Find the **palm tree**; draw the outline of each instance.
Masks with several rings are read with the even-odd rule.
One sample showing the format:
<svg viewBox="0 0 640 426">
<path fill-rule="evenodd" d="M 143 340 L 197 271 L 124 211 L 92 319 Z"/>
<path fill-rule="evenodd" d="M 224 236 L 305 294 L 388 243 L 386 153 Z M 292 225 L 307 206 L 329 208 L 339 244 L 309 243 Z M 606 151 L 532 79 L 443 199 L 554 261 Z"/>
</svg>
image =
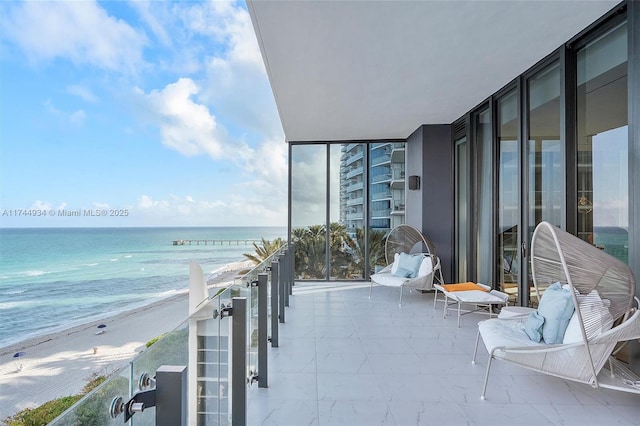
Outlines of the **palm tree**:
<svg viewBox="0 0 640 426">
<path fill-rule="evenodd" d="M 322 279 L 325 275 L 325 225 L 312 225 L 306 228 L 295 228 L 292 232 L 292 238 L 295 245 L 295 270 L 298 277 L 305 279 Z"/>
<path fill-rule="evenodd" d="M 386 232 L 370 229 L 368 238 L 369 254 L 369 267 L 373 269 L 377 265 L 386 265 L 385 250 Z M 362 274 L 362 278 L 365 276 L 364 271 L 365 263 L 364 265 L 365 230 L 359 227 L 356 231 L 352 269 L 351 274 Z"/>
<path fill-rule="evenodd" d="M 243 255 L 250 260 L 256 265 L 261 263 L 270 256 L 279 250 L 280 247 L 286 243 L 279 237 L 272 241 L 261 238 L 261 246 L 258 246 L 254 241 L 253 245 L 255 250 L 255 254 L 244 253 Z"/>
</svg>

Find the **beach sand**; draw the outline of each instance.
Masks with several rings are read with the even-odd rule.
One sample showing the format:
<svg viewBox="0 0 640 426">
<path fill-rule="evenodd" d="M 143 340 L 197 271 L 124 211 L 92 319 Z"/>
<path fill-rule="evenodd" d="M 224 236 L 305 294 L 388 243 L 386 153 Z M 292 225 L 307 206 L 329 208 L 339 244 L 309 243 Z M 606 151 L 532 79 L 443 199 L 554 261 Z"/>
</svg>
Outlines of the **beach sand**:
<svg viewBox="0 0 640 426">
<path fill-rule="evenodd" d="M 108 375 L 120 369 L 143 350 L 146 342 L 174 329 L 188 319 L 188 293 L 185 292 L 145 306 L 59 332 L 31 339 L 11 346 L 0 348 L 0 422 L 23 409 L 36 407 L 50 400 L 79 393 L 93 374 Z M 223 286 L 233 281 L 240 271 L 247 269 L 250 262 L 238 262 L 227 266 L 225 270 L 209 281 L 210 288 Z M 98 324 L 105 324 L 104 333 L 96 335 Z M 23 356 L 16 358 L 12 356 L 18 352 L 24 352 Z"/>
</svg>

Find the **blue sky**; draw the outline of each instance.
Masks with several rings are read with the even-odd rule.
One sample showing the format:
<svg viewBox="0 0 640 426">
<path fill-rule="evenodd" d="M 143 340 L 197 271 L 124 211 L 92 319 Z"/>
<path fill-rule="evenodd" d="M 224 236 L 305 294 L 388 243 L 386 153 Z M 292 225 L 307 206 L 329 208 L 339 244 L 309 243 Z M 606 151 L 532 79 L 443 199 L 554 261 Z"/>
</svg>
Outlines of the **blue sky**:
<svg viewBox="0 0 640 426">
<path fill-rule="evenodd" d="M 243 2 L 164 1 L 102 2 L 86 1 L 0 2 L 0 194 L 0 227 L 60 226 L 183 226 L 286 225 L 287 148 L 249 15 Z M 81 216 L 61 217 L 60 211 L 81 211 Z M 95 216 L 96 211 L 107 211 L 107 217 Z M 22 210 L 31 210 L 31 216 L 20 215 Z M 124 211 L 126 216 L 109 216 Z"/>
</svg>

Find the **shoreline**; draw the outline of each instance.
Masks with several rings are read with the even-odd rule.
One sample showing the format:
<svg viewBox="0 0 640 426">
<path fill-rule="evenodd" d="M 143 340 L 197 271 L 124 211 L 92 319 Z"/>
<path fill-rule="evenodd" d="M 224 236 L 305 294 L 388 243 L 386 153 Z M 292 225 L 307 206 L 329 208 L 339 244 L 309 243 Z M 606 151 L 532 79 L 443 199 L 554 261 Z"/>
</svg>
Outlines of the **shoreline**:
<svg viewBox="0 0 640 426">
<path fill-rule="evenodd" d="M 0 422 L 23 409 L 36 407 L 50 400 L 79 393 L 92 375 L 110 375 L 123 367 L 145 349 L 146 342 L 178 327 L 188 319 L 188 289 L 159 300 L 105 317 L 51 333 L 40 335 L 0 348 Z M 248 261 L 240 261 L 223 266 L 214 277 L 205 276 L 209 289 L 232 284 L 239 272 L 246 268 Z M 104 333 L 97 334 L 97 324 L 105 324 Z M 14 353 L 24 352 L 23 356 L 14 359 Z"/>
</svg>

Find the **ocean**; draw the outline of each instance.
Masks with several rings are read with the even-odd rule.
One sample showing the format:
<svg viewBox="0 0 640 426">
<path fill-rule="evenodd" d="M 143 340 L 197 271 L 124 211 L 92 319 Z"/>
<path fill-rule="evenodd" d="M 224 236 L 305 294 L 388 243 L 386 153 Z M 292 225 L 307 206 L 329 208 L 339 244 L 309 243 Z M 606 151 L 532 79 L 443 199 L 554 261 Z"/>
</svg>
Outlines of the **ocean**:
<svg viewBox="0 0 640 426">
<path fill-rule="evenodd" d="M 188 287 L 188 265 L 191 260 L 199 262 L 207 278 L 230 263 L 246 260 L 242 253 L 255 253 L 252 244 L 227 244 L 173 245 L 173 240 L 270 240 L 286 236 L 286 227 L 208 227 L 201 228 L 0 228 L 0 348 L 40 335 L 46 334 L 105 317 L 168 297 Z"/>
</svg>

